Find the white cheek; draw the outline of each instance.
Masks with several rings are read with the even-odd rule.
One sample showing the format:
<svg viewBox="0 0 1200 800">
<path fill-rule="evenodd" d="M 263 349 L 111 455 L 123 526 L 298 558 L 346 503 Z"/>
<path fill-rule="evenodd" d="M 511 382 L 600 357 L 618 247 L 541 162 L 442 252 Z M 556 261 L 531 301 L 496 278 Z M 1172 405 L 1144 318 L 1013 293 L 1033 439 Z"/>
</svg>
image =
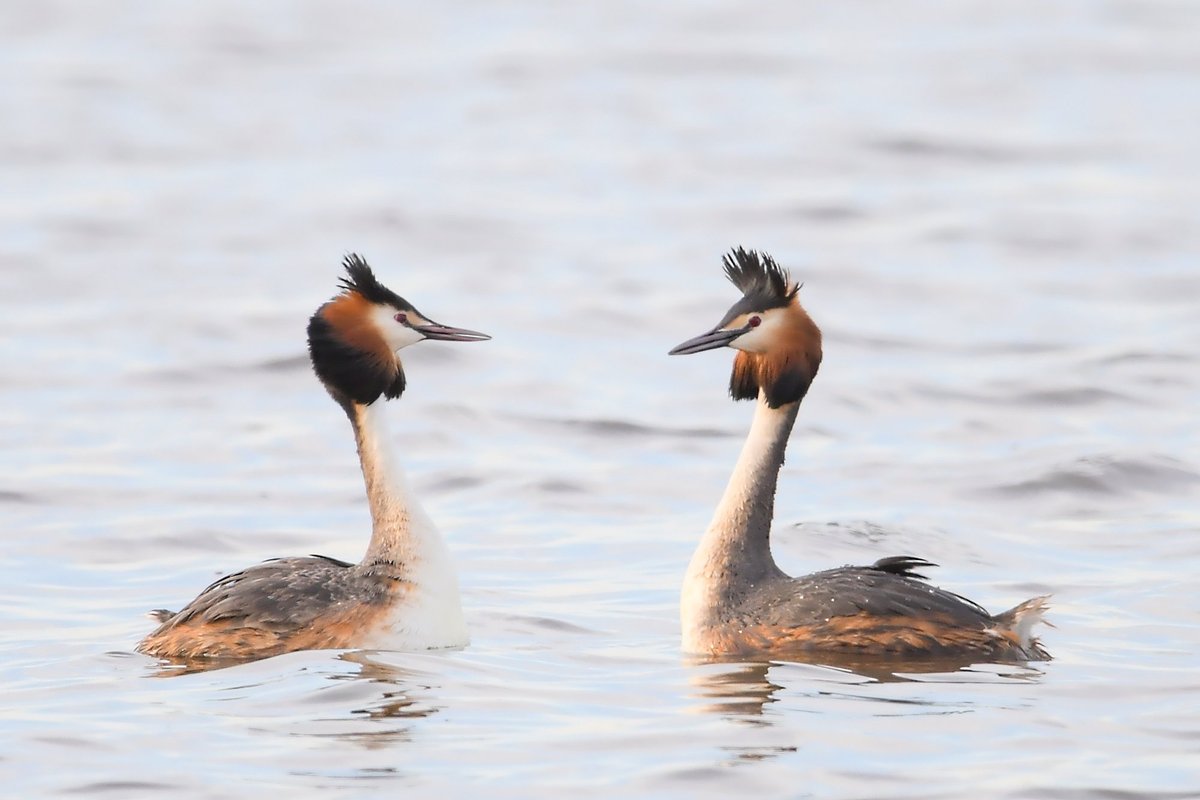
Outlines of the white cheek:
<svg viewBox="0 0 1200 800">
<path fill-rule="evenodd" d="M 421 341 L 425 338 L 422 334 L 402 324 L 395 319 L 396 311 L 385 307 L 372 308 L 371 315 L 372 322 L 380 332 L 390 348 L 394 351 L 398 350 Z"/>
<path fill-rule="evenodd" d="M 776 339 L 776 334 L 781 322 L 781 315 L 771 314 L 758 315 L 762 321 L 757 327 L 753 328 L 730 343 L 731 347 L 750 353 L 763 353 L 768 350 L 772 341 Z"/>
</svg>

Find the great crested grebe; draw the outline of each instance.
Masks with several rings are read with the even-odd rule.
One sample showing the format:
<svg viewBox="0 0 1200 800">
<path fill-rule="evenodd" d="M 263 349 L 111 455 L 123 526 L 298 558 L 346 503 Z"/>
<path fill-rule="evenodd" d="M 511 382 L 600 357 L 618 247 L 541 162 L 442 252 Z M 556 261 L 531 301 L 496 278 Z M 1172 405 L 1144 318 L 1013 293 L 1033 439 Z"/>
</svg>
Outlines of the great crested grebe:
<svg viewBox="0 0 1200 800">
<path fill-rule="evenodd" d="M 315 311 L 308 324 L 309 352 L 315 374 L 349 418 L 354 431 L 372 520 L 372 535 L 365 555 L 357 565 L 320 555 L 273 559 L 217 580 L 179 612 L 153 612 L 162 624 L 137 646 L 141 653 L 172 660 L 215 659 L 250 660 L 304 649 L 379 648 L 416 650 L 462 646 L 469 642 L 455 572 L 445 546 L 433 522 L 409 492 L 386 433 L 382 399 L 399 398 L 407 383 L 397 351 L 425 339 L 464 342 L 488 340 L 486 334 L 436 324 L 378 281 L 367 263 L 358 254 L 345 257 L 341 293 Z"/>
<path fill-rule="evenodd" d="M 767 255 L 739 248 L 723 258 L 726 276 L 743 294 L 714 329 L 676 346 L 670 354 L 689 354 L 727 346 L 737 349 L 729 389 L 734 400 L 757 400 L 752 426 L 724 494 L 688 568 L 681 593 L 682 644 L 687 652 L 709 656 L 794 653 L 829 653 L 844 656 L 887 656 L 907 659 L 970 658 L 1008 660 L 1038 660 L 1050 658 L 1030 631 L 1046 610 L 1047 597 L 1036 597 L 994 617 L 971 600 L 927 584 L 915 570 L 936 566 L 922 559 L 906 556 L 884 558 L 869 566 L 846 566 L 791 578 L 777 567 L 768 542 L 778 475 L 800 404 L 818 370 L 822 357 L 821 332 L 797 300 L 799 286 Z"/>
</svg>

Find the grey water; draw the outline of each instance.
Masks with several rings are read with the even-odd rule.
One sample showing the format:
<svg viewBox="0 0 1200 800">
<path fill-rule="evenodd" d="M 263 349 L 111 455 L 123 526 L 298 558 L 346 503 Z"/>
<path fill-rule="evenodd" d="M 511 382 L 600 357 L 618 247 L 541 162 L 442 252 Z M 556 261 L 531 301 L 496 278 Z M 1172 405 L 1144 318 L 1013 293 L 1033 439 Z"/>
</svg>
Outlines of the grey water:
<svg viewBox="0 0 1200 800">
<path fill-rule="evenodd" d="M 53 1 L 0 7 L 0 591 L 0 782 L 7 797 L 468 796 L 516 797 L 1177 798 L 1200 796 L 1200 610 L 1194 585 L 1200 569 L 1200 7 L 1188 2 L 702 3 L 69 3 Z M 1054 595 L 1044 639 L 1054 661 L 926 673 L 866 674 L 813 663 L 692 663 L 679 654 L 677 600 L 682 571 L 727 479 L 752 409 L 726 399 L 727 354 L 667 358 L 669 347 L 712 326 L 737 295 L 720 274 L 720 255 L 737 244 L 769 251 L 803 281 L 802 300 L 825 332 L 825 361 L 802 410 L 780 483 L 774 537 L 777 561 L 792 573 L 910 553 L 941 564 L 931 579 L 998 612 L 1036 593 Z M 311 375 L 303 348 L 306 317 L 334 292 L 341 257 L 360 251 L 389 285 L 438 321 L 491 333 L 485 345 L 422 344 L 405 352 L 409 389 L 388 411 L 404 466 L 456 557 L 473 644 L 447 653 L 309 652 L 167 679 L 134 648 L 154 607 L 179 607 L 215 577 L 272 556 L 320 553 L 354 561 L 366 546 L 368 519 L 348 424 Z"/>
</svg>

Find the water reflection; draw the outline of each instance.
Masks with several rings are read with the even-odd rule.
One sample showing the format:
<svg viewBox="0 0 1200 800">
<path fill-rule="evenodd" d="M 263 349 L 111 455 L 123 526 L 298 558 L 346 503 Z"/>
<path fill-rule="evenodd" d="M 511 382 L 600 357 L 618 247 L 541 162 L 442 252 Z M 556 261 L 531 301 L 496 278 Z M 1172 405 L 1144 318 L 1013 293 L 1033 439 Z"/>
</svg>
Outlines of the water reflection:
<svg viewBox="0 0 1200 800">
<path fill-rule="evenodd" d="M 369 751 L 384 750 L 397 744 L 413 742 L 415 721 L 436 714 L 442 708 L 434 703 L 431 694 L 433 688 L 422 673 L 381 661 L 372 652 L 348 651 L 336 655 L 339 662 L 355 665 L 357 670 L 336 672 L 323 676 L 330 681 L 342 683 L 342 687 L 326 687 L 318 692 L 319 702 L 330 707 L 330 714 L 314 718 L 318 730 L 302 729 L 294 731 L 294 735 L 334 739 L 355 744 Z M 368 777 L 382 777 L 381 773 L 375 771 Z"/>
<path fill-rule="evenodd" d="M 955 683 L 1028 682 L 1040 680 L 1044 673 L 1028 662 L 978 664 L 964 659 L 909 659 L 853 657 L 839 657 L 828 654 L 789 654 L 787 660 L 752 662 L 718 658 L 691 659 L 688 663 L 694 668 L 690 683 L 696 689 L 695 696 L 703 701 L 697 710 L 723 715 L 744 723 L 768 725 L 774 721 L 765 713 L 770 704 L 778 702 L 778 693 L 797 681 L 793 678 L 785 682 L 782 675 L 801 666 L 808 667 L 801 674 L 806 680 L 843 685 L 859 685 L 906 682 L 933 683 Z M 873 695 L 873 700 L 887 700 Z"/>
<path fill-rule="evenodd" d="M 697 690 L 697 696 L 706 701 L 698 710 L 739 718 L 747 722 L 770 723 L 761 719 L 765 706 L 776 701 L 774 694 L 783 687 L 768 680 L 768 674 L 772 666 L 771 662 L 753 663 L 729 663 L 730 669 L 715 672 L 709 671 L 696 671 L 690 681 Z M 699 666 L 721 662 L 705 660 L 695 660 L 692 664 Z"/>
<path fill-rule="evenodd" d="M 248 659 L 214 658 L 198 658 L 178 660 L 159 659 L 147 669 L 147 677 L 170 678 L 220 670 L 242 665 L 261 659 Z"/>
<path fill-rule="evenodd" d="M 353 680 L 385 685 L 385 689 L 377 702 L 364 708 L 354 709 L 352 713 L 371 719 L 404 718 L 423 718 L 436 713 L 440 708 L 432 704 L 422 694 L 431 690 L 432 686 L 420 682 L 421 674 L 414 670 L 401 668 L 375 659 L 369 652 L 351 651 L 339 654 L 338 660 L 359 665 L 360 669 L 356 674 L 344 673 L 327 676 L 332 680 Z"/>
<path fill-rule="evenodd" d="M 380 660 L 368 651 L 337 652 L 330 664 L 353 665 L 353 669 L 338 669 L 320 674 L 325 681 L 344 684 L 341 689 L 327 685 L 319 687 L 313 699 L 322 704 L 332 704 L 336 716 L 320 718 L 319 722 L 340 725 L 360 720 L 418 719 L 432 715 L 441 708 L 428 697 L 432 687 L 418 671 L 397 666 Z M 183 662 L 162 661 L 149 667 L 147 677 L 168 678 L 227 669 L 252 664 L 269 664 L 273 658 L 240 660 L 224 659 L 195 659 Z M 393 741 L 407 739 L 407 728 L 382 730 L 365 730 L 356 722 L 351 730 L 314 733 L 319 736 L 335 736 L 372 747 Z M 248 685 L 265 685 L 277 678 L 277 672 L 263 672 L 259 681 Z M 294 658 L 297 654 L 283 654 L 280 658 Z M 290 673 L 295 666 L 287 666 Z"/>
</svg>

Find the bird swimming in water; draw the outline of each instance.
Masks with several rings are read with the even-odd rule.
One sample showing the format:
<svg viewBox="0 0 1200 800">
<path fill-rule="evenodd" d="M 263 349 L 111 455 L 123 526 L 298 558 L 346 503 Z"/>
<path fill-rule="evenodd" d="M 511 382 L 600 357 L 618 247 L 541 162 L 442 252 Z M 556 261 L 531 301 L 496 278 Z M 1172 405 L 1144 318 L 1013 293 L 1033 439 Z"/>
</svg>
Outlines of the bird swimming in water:
<svg viewBox="0 0 1200 800">
<path fill-rule="evenodd" d="M 217 580 L 179 612 L 153 611 L 161 625 L 138 644 L 139 652 L 174 661 L 217 660 L 244 661 L 305 649 L 371 648 L 409 650 L 456 647 L 468 644 L 457 579 L 448 551 L 431 519 L 411 495 L 386 433 L 383 401 L 399 398 L 407 383 L 397 351 L 424 340 L 470 342 L 490 339 L 486 334 L 437 324 L 378 281 L 365 259 L 353 254 L 345 257 L 341 292 L 315 312 L 307 325 L 309 354 L 315 374 L 349 418 L 355 435 L 372 522 L 371 540 L 362 560 L 354 564 L 325 556 L 292 557 L 269 560 Z"/>
<path fill-rule="evenodd" d="M 676 346 L 669 354 L 690 354 L 728 346 L 736 350 L 729 388 L 732 399 L 757 401 L 750 432 L 713 518 L 689 564 L 681 594 L 682 645 L 688 653 L 709 656 L 827 654 L 905 659 L 1044 660 L 1050 657 L 1030 631 L 1047 609 L 1047 597 L 1035 597 L 995 616 L 966 598 L 930 585 L 917 570 L 937 565 L 909 556 L 883 558 L 868 566 L 845 566 L 792 578 L 774 562 L 769 539 L 778 476 L 800 404 L 816 375 L 822 359 L 822 333 L 798 301 L 798 286 L 769 255 L 739 248 L 723 258 L 726 275 L 743 295 L 712 330 Z"/>
</svg>

